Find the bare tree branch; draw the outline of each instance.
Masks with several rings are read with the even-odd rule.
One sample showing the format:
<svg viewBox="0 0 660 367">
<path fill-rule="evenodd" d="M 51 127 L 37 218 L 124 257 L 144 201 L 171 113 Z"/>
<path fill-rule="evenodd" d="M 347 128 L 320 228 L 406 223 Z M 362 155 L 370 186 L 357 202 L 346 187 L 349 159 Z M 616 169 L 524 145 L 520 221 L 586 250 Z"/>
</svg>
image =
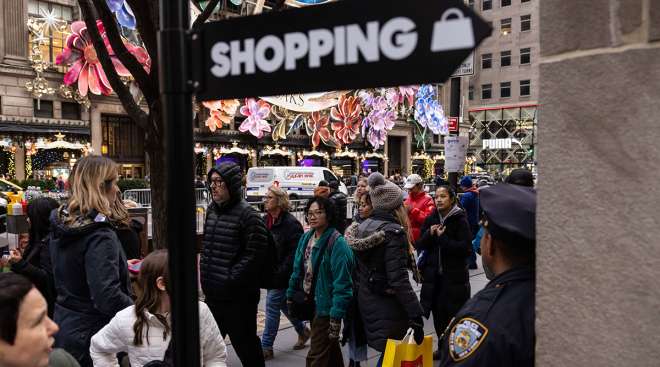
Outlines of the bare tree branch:
<svg viewBox="0 0 660 367">
<path fill-rule="evenodd" d="M 147 1 L 141 0 L 127 0 L 127 2 L 133 11 L 137 24 L 137 28 L 140 36 L 153 62 L 158 60 L 157 36 L 158 28 L 157 29 L 158 18 L 152 18 L 152 10 Z M 155 66 L 152 70 L 158 70 Z"/>
<path fill-rule="evenodd" d="M 153 90 L 149 76 L 135 56 L 129 52 L 124 43 L 118 30 L 115 19 L 105 0 L 92 0 L 94 5 L 97 10 L 104 25 L 106 35 L 115 54 L 119 60 L 127 69 L 131 74 L 137 83 L 146 99 L 150 104 L 157 96 L 157 92 Z"/>
<path fill-rule="evenodd" d="M 99 60 L 111 86 L 119 98 L 126 111 L 136 123 L 140 127 L 145 130 L 149 130 L 147 113 L 142 110 L 136 102 L 128 89 L 122 82 L 115 69 L 107 49 L 97 27 L 94 13 L 94 9 L 90 0 L 79 0 L 79 3 L 83 17 Z"/>
<path fill-rule="evenodd" d="M 213 12 L 220 0 L 210 0 L 203 12 L 197 18 L 192 25 L 191 29 L 195 29 L 201 26 L 210 16 Z"/>
</svg>

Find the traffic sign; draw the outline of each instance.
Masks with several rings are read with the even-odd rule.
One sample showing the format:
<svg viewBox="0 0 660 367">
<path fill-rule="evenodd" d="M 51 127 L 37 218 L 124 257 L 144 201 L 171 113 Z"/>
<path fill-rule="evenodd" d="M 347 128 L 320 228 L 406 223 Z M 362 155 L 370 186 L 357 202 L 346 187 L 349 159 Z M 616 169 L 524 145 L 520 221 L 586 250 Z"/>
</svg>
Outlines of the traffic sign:
<svg viewBox="0 0 660 367">
<path fill-rule="evenodd" d="M 492 30 L 490 26 L 459 0 L 343 0 L 322 5 L 206 23 L 192 35 L 192 78 L 197 100 L 208 100 L 379 87 L 439 82 L 444 82 Z"/>
</svg>

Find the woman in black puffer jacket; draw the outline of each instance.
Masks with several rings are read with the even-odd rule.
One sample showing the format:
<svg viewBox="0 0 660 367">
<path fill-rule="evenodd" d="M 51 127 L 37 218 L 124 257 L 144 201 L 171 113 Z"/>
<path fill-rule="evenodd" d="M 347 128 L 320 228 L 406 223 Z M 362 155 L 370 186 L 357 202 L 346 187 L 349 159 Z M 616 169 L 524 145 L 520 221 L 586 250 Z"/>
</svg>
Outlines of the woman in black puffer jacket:
<svg viewBox="0 0 660 367">
<path fill-rule="evenodd" d="M 419 267 L 424 280 L 420 297 L 426 318 L 433 312 L 434 327 L 438 336 L 442 334 L 450 320 L 470 297 L 469 273 L 465 259 L 471 252 L 471 242 L 472 236 L 465 211 L 459 207 L 456 194 L 450 186 L 441 186 L 437 188 L 435 197 L 436 209 L 426 219 L 421 229 L 421 235 L 415 244 L 415 248 L 420 252 Z M 436 352 L 433 359 L 438 359 L 440 355 Z"/>
<path fill-rule="evenodd" d="M 420 344 L 424 336 L 422 318 L 423 310 L 410 282 L 408 271 L 412 265 L 406 212 L 403 206 L 403 193 L 397 186 L 386 181 L 380 173 L 374 173 L 368 179 L 373 208 L 371 216 L 359 225 L 353 225 L 347 229 L 346 238 L 357 257 L 358 307 L 363 320 L 368 344 L 374 349 L 383 352 L 388 338 L 403 339 L 409 327 L 413 328 L 416 341 Z"/>
</svg>

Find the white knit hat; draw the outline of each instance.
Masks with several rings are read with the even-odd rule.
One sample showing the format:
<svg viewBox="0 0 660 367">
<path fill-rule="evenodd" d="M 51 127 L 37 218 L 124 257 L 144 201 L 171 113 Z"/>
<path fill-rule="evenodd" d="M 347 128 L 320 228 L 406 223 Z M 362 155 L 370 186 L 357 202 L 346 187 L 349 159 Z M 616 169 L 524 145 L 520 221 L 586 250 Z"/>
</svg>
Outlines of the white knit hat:
<svg viewBox="0 0 660 367">
<path fill-rule="evenodd" d="M 385 180 L 384 176 L 377 172 L 373 172 L 368 178 L 368 185 L 370 188 L 369 193 L 373 208 L 387 211 L 391 211 L 403 205 L 403 192 L 397 185 Z"/>
</svg>

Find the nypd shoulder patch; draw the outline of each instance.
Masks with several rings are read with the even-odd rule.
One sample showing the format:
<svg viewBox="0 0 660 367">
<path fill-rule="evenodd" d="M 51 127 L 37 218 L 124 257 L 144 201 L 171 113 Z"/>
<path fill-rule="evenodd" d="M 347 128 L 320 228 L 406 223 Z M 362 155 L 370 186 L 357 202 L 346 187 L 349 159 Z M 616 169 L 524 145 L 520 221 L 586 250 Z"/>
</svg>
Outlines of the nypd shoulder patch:
<svg viewBox="0 0 660 367">
<path fill-rule="evenodd" d="M 470 318 L 462 318 L 454 325 L 449 335 L 448 341 L 449 353 L 452 359 L 456 362 L 463 360 L 467 358 L 478 349 L 481 344 L 488 334 L 488 329 L 477 320 Z"/>
</svg>

